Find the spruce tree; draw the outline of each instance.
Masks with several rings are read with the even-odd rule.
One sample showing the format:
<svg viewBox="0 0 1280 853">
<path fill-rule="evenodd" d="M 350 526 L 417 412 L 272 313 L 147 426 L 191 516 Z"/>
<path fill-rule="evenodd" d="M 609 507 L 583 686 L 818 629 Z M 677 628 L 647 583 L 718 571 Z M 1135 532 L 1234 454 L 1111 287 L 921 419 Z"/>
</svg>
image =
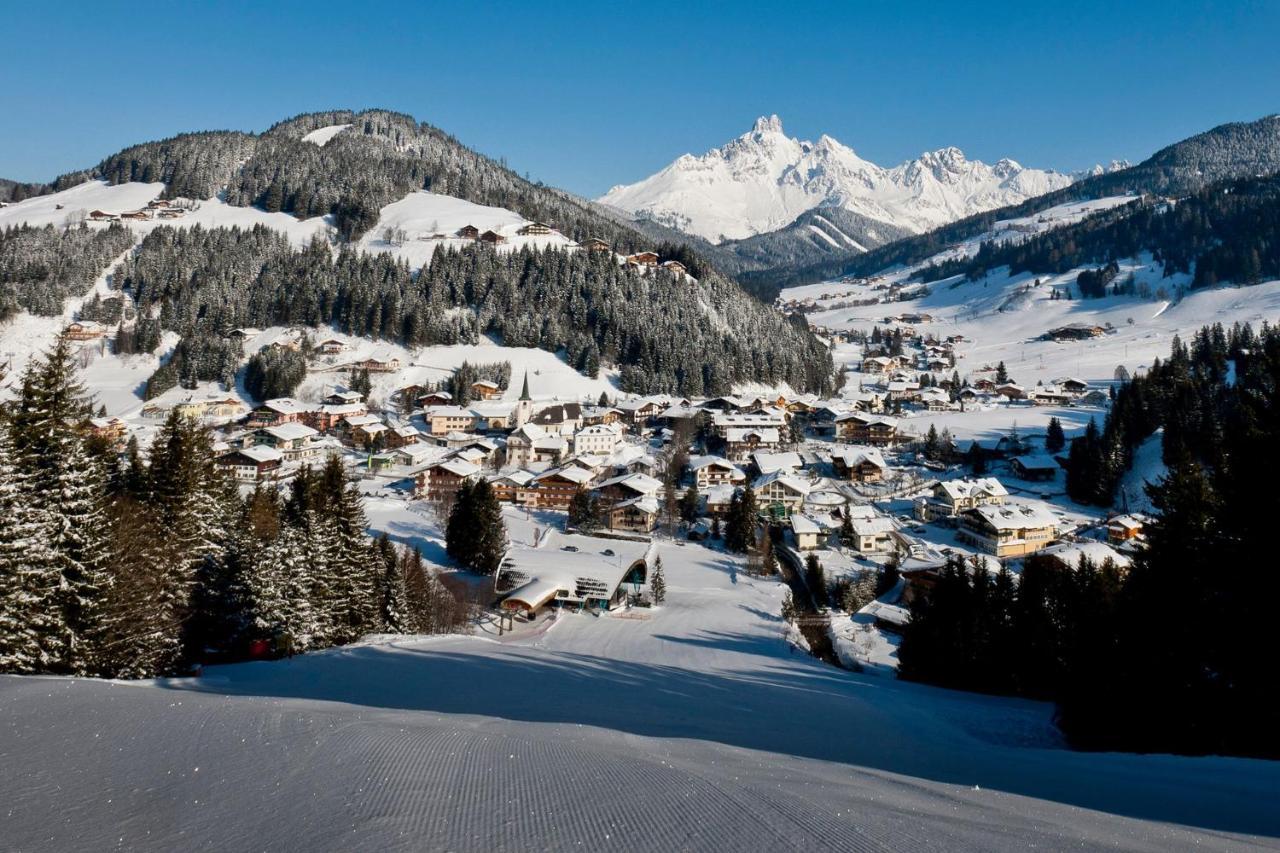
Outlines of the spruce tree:
<svg viewBox="0 0 1280 853">
<path fill-rule="evenodd" d="M 682 496 L 680 504 L 680 515 L 683 520 L 690 523 L 696 521 L 701 507 L 701 501 L 696 482 L 691 483 Z"/>
<path fill-rule="evenodd" d="M 761 571 L 764 576 L 771 577 L 778 573 L 778 563 L 771 534 L 769 527 L 764 527 L 760 535 L 759 544 L 759 551 L 761 559 Z"/>
<path fill-rule="evenodd" d="M 456 492 L 446 525 L 446 552 L 454 561 L 464 566 L 471 566 L 475 558 L 478 531 L 475 522 L 474 484 L 470 481 L 464 481 Z"/>
<path fill-rule="evenodd" d="M 377 550 L 382 562 L 382 574 L 380 588 L 380 614 L 383 630 L 392 633 L 406 633 L 410 631 L 407 604 L 407 594 L 405 573 L 399 557 L 384 531 L 377 541 Z"/>
<path fill-rule="evenodd" d="M 1045 450 L 1050 453 L 1056 453 L 1062 450 L 1066 442 L 1065 434 L 1060 421 L 1055 415 L 1050 420 L 1047 426 L 1045 444 Z"/>
<path fill-rule="evenodd" d="M 491 486 L 486 480 L 478 480 L 473 491 L 473 503 L 475 508 L 474 521 L 477 531 L 476 547 L 471 567 L 481 574 L 492 575 L 496 573 L 507 548 L 507 536 L 500 503 L 496 499 Z"/>
<path fill-rule="evenodd" d="M 654 604 L 662 605 L 665 601 L 666 593 L 666 586 L 661 557 L 657 556 L 652 574 L 649 580 L 650 590 Z"/>
<path fill-rule="evenodd" d="M 51 527 L 48 510 L 35 500 L 30 472 L 19 463 L 9 424 L 0 418 L 0 672 L 27 673 L 45 671 L 53 665 L 54 639 L 60 635 L 61 613 L 55 598 L 59 585 L 57 566 L 48 544 Z"/>
</svg>

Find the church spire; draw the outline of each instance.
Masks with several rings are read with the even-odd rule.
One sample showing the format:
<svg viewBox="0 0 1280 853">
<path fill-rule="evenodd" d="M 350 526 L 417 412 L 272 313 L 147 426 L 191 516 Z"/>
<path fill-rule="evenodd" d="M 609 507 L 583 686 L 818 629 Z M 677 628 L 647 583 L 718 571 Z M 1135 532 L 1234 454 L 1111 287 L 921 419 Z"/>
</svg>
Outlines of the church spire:
<svg viewBox="0 0 1280 853">
<path fill-rule="evenodd" d="M 522 390 L 520 398 L 520 401 L 529 401 L 530 399 L 528 380 L 528 374 L 526 369 L 524 376 Z"/>
</svg>

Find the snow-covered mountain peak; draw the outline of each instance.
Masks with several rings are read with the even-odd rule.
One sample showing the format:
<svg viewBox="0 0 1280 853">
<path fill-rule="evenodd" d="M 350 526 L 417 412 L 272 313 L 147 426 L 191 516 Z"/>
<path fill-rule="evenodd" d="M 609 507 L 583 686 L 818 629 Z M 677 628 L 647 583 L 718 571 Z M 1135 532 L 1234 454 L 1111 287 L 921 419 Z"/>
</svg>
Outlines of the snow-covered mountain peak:
<svg viewBox="0 0 1280 853">
<path fill-rule="evenodd" d="M 770 132 L 782 134 L 784 132 L 781 120 L 778 115 L 774 114 L 767 117 L 762 116 L 757 118 L 752 129 L 752 133 L 759 134 L 770 133 Z"/>
<path fill-rule="evenodd" d="M 1021 164 L 1010 158 L 1001 158 L 992 168 L 992 172 L 1003 179 L 1013 177 L 1024 169 Z"/>
<path fill-rule="evenodd" d="M 805 212 L 820 207 L 840 207 L 876 221 L 917 232 L 978 212 L 1018 202 L 1072 183 L 1073 177 L 1055 172 L 1025 168 L 1012 159 L 1002 159 L 993 166 L 968 159 L 958 147 L 944 147 L 890 169 L 860 158 L 853 149 L 824 133 L 816 143 L 788 137 L 777 114 L 757 118 L 750 131 L 700 156 L 684 154 L 663 170 L 636 184 L 615 186 L 599 201 L 627 212 L 719 242 L 783 229 Z"/>
</svg>

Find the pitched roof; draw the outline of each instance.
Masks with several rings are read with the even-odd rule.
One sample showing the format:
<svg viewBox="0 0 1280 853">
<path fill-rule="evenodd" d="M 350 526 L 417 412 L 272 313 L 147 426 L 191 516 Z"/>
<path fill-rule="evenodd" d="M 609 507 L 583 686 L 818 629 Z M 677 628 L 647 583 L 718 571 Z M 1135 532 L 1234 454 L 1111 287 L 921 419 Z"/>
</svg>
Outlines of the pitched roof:
<svg viewBox="0 0 1280 853">
<path fill-rule="evenodd" d="M 752 459 L 759 470 L 764 474 L 782 470 L 794 470 L 803 467 L 803 461 L 800 454 L 792 451 L 786 452 L 771 452 L 757 451 L 752 454 Z"/>
<path fill-rule="evenodd" d="M 967 511 L 979 516 L 996 530 L 1014 530 L 1030 528 L 1058 527 L 1058 519 L 1046 509 L 1040 506 L 1023 504 L 1003 505 L 995 505 L 987 504 Z"/>
<path fill-rule="evenodd" d="M 318 431 L 301 423 L 291 422 L 276 426 L 264 427 L 261 431 L 281 440 L 294 440 L 318 435 Z"/>
</svg>

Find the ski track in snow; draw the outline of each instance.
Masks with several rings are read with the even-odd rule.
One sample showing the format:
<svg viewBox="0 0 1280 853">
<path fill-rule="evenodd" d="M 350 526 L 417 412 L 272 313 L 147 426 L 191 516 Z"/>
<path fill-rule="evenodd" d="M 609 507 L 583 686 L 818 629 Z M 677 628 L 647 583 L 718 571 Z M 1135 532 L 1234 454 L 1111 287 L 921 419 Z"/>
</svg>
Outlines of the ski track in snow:
<svg viewBox="0 0 1280 853">
<path fill-rule="evenodd" d="M 529 850 L 1005 850 L 1075 846 L 1152 850 L 1260 848 L 1268 841 L 1235 833 L 1280 834 L 1270 799 L 1280 783 L 1280 765 L 1261 761 L 1074 753 L 1060 748 L 1045 704 L 954 692 L 834 670 L 789 649 L 778 613 L 784 586 L 743 574 L 741 561 L 703 547 L 662 545 L 669 588 L 668 602 L 640 619 L 564 614 L 552 631 L 499 643 L 477 637 L 404 638 L 304 655 L 291 660 L 212 667 L 200 678 L 134 683 L 35 677 L 0 677 L 1 837 L 17 850 Z M 434 537 L 433 521 L 405 509 L 402 522 Z M 510 512 L 513 539 L 527 538 L 533 524 Z"/>
</svg>

